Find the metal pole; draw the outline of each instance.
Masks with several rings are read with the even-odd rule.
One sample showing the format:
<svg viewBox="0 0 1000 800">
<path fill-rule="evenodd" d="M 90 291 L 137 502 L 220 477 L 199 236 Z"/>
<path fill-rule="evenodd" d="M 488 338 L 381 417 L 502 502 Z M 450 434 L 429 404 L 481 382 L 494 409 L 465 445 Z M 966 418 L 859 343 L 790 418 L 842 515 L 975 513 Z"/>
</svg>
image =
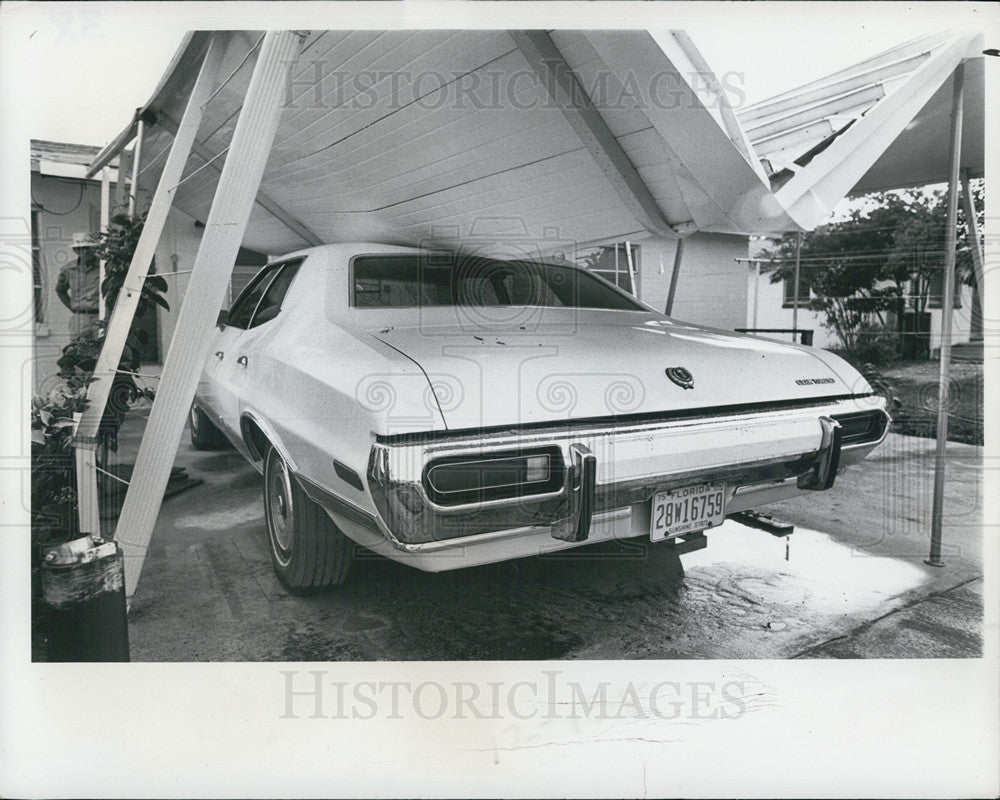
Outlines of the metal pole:
<svg viewBox="0 0 1000 800">
<path fill-rule="evenodd" d="M 677 242 L 669 290 L 664 313 L 669 317 L 672 312 L 675 295 L 683 253 L 685 239 L 679 238 Z"/>
<path fill-rule="evenodd" d="M 760 261 L 754 261 L 754 267 L 755 271 L 754 278 L 753 318 L 751 328 L 758 328 L 759 285 L 760 279 Z"/>
<path fill-rule="evenodd" d="M 950 138 L 950 176 L 949 180 L 942 309 L 942 329 L 938 402 L 936 456 L 930 552 L 925 564 L 942 568 L 944 564 L 941 558 L 946 446 L 947 442 L 952 322 L 954 298 L 954 284 L 957 230 L 957 219 L 963 114 L 964 84 L 964 63 L 959 63 L 955 70 L 953 88 L 952 123 Z"/>
<path fill-rule="evenodd" d="M 135 146 L 133 148 L 133 156 L 132 165 L 131 184 L 129 192 L 128 212 L 129 218 L 134 218 L 135 212 L 136 201 L 138 190 L 138 180 L 142 151 L 142 142 L 144 131 L 144 124 L 142 118 L 137 121 Z"/>
<path fill-rule="evenodd" d="M 970 322 L 970 340 L 983 340 L 983 320 L 982 303 L 984 284 L 984 260 L 979 238 L 978 225 L 975 209 L 967 175 L 963 170 L 962 175 L 963 203 L 966 220 L 967 236 L 972 257 L 975 280 L 973 299 L 972 318 Z"/>
<path fill-rule="evenodd" d="M 796 244 L 794 274 L 793 301 L 793 318 L 792 322 L 793 334 L 793 341 L 797 341 L 796 332 L 798 328 L 797 325 L 799 298 L 800 270 L 800 265 L 802 241 L 802 233 L 798 231 L 796 239 Z"/>
<path fill-rule="evenodd" d="M 138 452 L 115 537 L 125 553 L 126 595 L 132 596 L 136 588 L 178 445 L 209 347 L 212 332 L 249 219 L 279 123 L 288 73 L 302 49 L 301 34 L 291 31 L 267 31 L 232 136 L 231 142 L 175 327 L 184 334 L 173 337 L 161 374 L 161 380 Z"/>
</svg>

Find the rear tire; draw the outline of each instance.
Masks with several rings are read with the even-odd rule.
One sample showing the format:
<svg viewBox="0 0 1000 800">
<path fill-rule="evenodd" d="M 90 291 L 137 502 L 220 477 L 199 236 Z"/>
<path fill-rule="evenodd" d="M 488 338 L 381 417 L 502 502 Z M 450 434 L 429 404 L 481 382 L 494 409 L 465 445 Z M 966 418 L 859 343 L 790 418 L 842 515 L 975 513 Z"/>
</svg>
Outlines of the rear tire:
<svg viewBox="0 0 1000 800">
<path fill-rule="evenodd" d="M 194 404 L 192 404 L 189 414 L 190 439 L 196 450 L 217 450 L 229 447 L 230 443 L 220 429 L 205 415 L 203 411 Z"/>
<path fill-rule="evenodd" d="M 277 576 L 292 593 L 301 594 L 342 584 L 347 578 L 354 556 L 354 544 L 334 523 L 323 508 L 308 498 L 276 449 L 270 446 L 265 458 L 264 473 L 264 508 L 273 568 Z"/>
</svg>

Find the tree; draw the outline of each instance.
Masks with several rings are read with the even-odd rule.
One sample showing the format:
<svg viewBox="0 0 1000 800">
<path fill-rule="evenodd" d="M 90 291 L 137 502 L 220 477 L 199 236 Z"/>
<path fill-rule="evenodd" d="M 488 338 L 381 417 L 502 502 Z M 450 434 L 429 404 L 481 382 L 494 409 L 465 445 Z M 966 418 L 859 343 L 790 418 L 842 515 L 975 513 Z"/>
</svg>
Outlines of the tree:
<svg viewBox="0 0 1000 800">
<path fill-rule="evenodd" d="M 845 350 L 855 350 L 868 327 L 885 327 L 891 316 L 897 332 L 903 332 L 905 311 L 924 312 L 943 269 L 946 231 L 947 198 L 945 190 L 906 190 L 868 195 L 860 200 L 844 219 L 824 225 L 803 236 L 800 273 L 816 297 L 803 304 L 825 315 L 826 327 L 838 337 Z M 786 234 L 761 255 L 779 263 L 770 280 L 776 283 L 794 275 L 796 234 Z M 975 285 L 963 211 L 960 205 L 956 269 L 957 279 L 968 285 Z M 974 181 L 971 188 L 981 231 L 983 219 L 983 181 Z"/>
</svg>

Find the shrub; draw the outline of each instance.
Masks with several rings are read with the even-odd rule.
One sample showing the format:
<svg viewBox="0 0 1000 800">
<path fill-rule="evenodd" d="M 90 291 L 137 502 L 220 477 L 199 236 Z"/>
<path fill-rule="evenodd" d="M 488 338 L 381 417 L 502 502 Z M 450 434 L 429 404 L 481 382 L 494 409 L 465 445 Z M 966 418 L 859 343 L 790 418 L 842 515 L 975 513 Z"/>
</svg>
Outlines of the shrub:
<svg viewBox="0 0 1000 800">
<path fill-rule="evenodd" d="M 900 359 L 899 350 L 899 336 L 883 326 L 863 322 L 858 328 L 853 346 L 847 350 L 850 360 L 856 363 L 874 365 L 878 367 L 889 367 Z"/>
<path fill-rule="evenodd" d="M 76 473 L 72 438 L 74 430 L 74 415 L 83 411 L 87 404 L 83 387 L 75 389 L 60 385 L 44 396 L 33 396 L 31 408 L 31 505 L 32 563 L 33 571 L 40 566 L 43 553 L 49 546 L 67 541 L 78 536 L 76 484 Z"/>
</svg>

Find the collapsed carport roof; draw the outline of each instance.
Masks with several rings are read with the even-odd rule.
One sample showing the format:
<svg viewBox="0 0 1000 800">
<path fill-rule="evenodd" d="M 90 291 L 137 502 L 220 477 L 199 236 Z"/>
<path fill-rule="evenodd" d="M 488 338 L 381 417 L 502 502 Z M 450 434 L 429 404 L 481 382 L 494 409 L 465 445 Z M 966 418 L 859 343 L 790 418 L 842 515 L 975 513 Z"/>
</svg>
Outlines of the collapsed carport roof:
<svg viewBox="0 0 1000 800">
<path fill-rule="evenodd" d="M 958 63 L 964 63 L 964 102 L 960 165 L 967 178 L 982 178 L 984 171 L 984 61 L 980 37 L 944 32 L 919 37 L 832 74 L 738 111 L 739 120 L 766 168 L 781 204 L 805 227 L 812 228 L 842 196 L 946 182 L 950 176 L 949 141 L 952 111 L 952 76 Z"/>
<path fill-rule="evenodd" d="M 477 232 L 586 243 L 639 234 L 681 237 L 698 230 L 732 233 L 767 232 L 813 226 L 869 171 L 968 56 L 978 37 L 947 33 L 896 88 L 861 112 L 858 121 L 813 146 L 788 182 L 774 181 L 697 50 L 682 32 L 271 32 L 189 34 L 154 96 L 122 134 L 90 166 L 96 172 L 141 130 L 142 176 L 156 191 L 125 282 L 133 287 L 146 276 L 171 205 L 207 221 L 175 327 L 186 335 L 173 337 L 118 525 L 127 562 L 135 565 L 125 578 L 128 594 L 134 590 L 186 417 L 209 349 L 211 331 L 240 243 L 273 254 L 311 244 L 359 239 L 450 245 Z M 96 437 L 140 294 L 127 291 L 116 303 L 76 435 L 81 529 L 99 530 Z M 652 90 L 666 83 L 665 96 Z"/>
<path fill-rule="evenodd" d="M 731 233 L 766 233 L 815 227 L 843 196 L 860 188 L 893 188 L 945 177 L 949 102 L 949 77 L 960 62 L 978 52 L 976 35 L 950 32 L 923 37 L 835 75 L 738 113 L 684 32 L 613 31 L 318 31 L 309 33 L 288 85 L 288 98 L 243 244 L 275 254 L 311 244 L 365 239 L 400 244 L 447 244 L 474 233 L 582 243 L 648 235 L 683 236 L 695 230 Z M 261 31 L 228 33 L 220 81 L 207 104 L 194 150 L 173 204 L 198 219 L 206 219 L 262 39 Z M 134 138 L 137 119 L 145 119 L 140 186 L 154 188 L 212 33 L 189 33 L 156 91 L 129 126 L 94 162 L 93 171 Z M 982 174 L 982 58 L 967 91 L 966 165 L 973 176 Z"/>
</svg>

